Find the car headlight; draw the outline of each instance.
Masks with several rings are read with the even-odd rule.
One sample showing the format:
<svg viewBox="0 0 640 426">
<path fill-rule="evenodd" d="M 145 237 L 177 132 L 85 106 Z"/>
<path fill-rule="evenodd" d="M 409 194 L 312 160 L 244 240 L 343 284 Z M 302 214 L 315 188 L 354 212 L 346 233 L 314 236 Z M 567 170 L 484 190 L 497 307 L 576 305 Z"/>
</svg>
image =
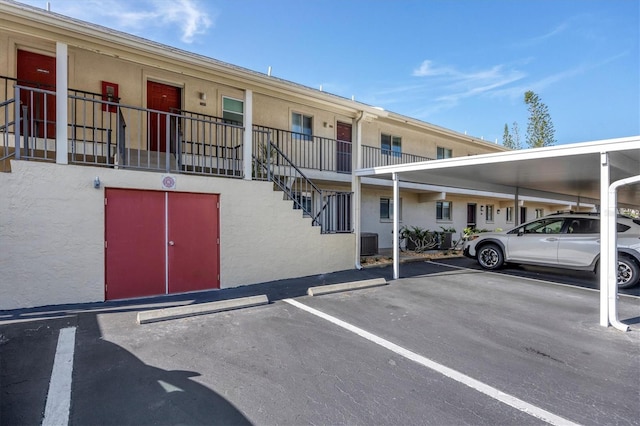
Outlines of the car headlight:
<svg viewBox="0 0 640 426">
<path fill-rule="evenodd" d="M 472 235 L 468 237 L 468 241 L 472 241 L 480 237 L 478 236 L 480 235 Z"/>
</svg>

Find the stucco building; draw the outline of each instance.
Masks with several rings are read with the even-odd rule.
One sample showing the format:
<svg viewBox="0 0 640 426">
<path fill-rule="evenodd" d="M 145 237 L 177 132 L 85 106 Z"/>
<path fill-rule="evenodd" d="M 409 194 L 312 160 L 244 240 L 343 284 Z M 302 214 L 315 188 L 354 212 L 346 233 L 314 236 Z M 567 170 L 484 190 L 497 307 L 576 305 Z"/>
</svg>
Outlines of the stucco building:
<svg viewBox="0 0 640 426">
<path fill-rule="evenodd" d="M 574 207 L 556 201 L 524 198 L 515 212 L 511 196 L 402 182 L 400 206 L 394 206 L 390 184 L 384 180 L 354 178 L 353 169 L 504 151 L 501 146 L 408 117 L 267 75 L 29 6 L 0 0 L 0 236 L 0 310 L 54 304 L 87 302 L 228 287 L 354 268 L 358 261 L 360 245 L 353 231 L 378 234 L 378 247 L 392 247 L 392 216 L 399 213 L 403 224 L 438 230 L 445 228 L 504 228 L 552 211 Z M 361 200 L 354 200 L 354 186 L 359 185 Z"/>
</svg>

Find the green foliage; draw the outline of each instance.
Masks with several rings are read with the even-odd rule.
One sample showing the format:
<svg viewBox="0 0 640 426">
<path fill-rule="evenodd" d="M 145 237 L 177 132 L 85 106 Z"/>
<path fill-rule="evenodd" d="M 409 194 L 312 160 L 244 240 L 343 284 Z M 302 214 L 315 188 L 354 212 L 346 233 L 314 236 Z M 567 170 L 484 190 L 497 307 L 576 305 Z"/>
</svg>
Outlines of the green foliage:
<svg viewBox="0 0 640 426">
<path fill-rule="evenodd" d="M 515 146 L 512 135 L 510 134 L 508 125 L 505 123 L 504 127 L 503 140 L 503 146 L 510 149 L 515 149 Z"/>
<path fill-rule="evenodd" d="M 532 91 L 527 91 L 524 96 L 524 101 L 528 108 L 529 115 L 527 127 L 526 141 L 528 146 L 532 148 L 550 146 L 556 142 L 555 137 L 555 130 L 547 106 L 542 102 L 537 94 Z"/>
<path fill-rule="evenodd" d="M 503 146 L 513 150 L 517 150 L 522 148 L 520 141 L 519 130 L 517 122 L 514 122 L 510 131 L 508 126 L 505 122 L 503 137 Z"/>
</svg>

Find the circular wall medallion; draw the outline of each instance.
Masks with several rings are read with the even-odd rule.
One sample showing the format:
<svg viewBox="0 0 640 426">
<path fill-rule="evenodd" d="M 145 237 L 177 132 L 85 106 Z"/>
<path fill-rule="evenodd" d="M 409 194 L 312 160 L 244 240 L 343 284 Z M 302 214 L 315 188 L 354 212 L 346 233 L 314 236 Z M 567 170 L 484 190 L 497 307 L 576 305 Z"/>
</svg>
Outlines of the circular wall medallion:
<svg viewBox="0 0 640 426">
<path fill-rule="evenodd" d="M 164 188 L 166 188 L 171 189 L 175 187 L 176 183 L 176 181 L 174 177 L 170 176 L 164 176 L 162 182 Z"/>
</svg>

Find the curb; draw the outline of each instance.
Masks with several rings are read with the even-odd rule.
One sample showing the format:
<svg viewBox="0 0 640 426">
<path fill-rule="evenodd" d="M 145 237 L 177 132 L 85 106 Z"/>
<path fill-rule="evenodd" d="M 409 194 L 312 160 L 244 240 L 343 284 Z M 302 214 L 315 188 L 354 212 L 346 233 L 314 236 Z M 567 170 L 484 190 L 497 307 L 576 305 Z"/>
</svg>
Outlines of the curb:
<svg viewBox="0 0 640 426">
<path fill-rule="evenodd" d="M 310 287 L 306 293 L 310 296 L 316 296 L 326 294 L 346 291 L 374 287 L 378 286 L 387 285 L 386 279 L 382 278 L 377 278 L 375 279 L 365 280 L 322 286 Z"/>
<path fill-rule="evenodd" d="M 268 299 L 266 295 L 261 295 L 213 302 L 188 305 L 147 311 L 138 312 L 137 317 L 137 323 L 143 324 L 168 320 L 213 313 L 267 304 L 269 303 Z"/>
</svg>

